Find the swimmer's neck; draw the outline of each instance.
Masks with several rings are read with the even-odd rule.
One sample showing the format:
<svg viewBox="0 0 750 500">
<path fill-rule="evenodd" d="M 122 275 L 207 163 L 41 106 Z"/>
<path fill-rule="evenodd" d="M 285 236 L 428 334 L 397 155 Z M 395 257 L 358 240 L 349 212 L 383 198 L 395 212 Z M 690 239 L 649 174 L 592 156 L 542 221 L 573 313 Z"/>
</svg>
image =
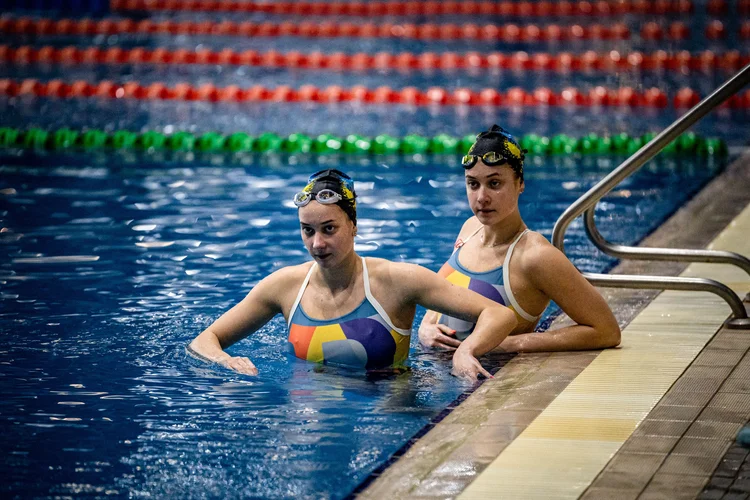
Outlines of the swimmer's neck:
<svg viewBox="0 0 750 500">
<path fill-rule="evenodd" d="M 517 235 L 527 228 L 518 211 L 515 212 L 498 223 L 493 225 L 484 225 L 482 231 L 483 233 L 480 238 L 481 246 L 489 247 L 500 246 L 506 244 L 510 244 Z"/>
<path fill-rule="evenodd" d="M 317 273 L 321 285 L 329 289 L 334 294 L 347 290 L 356 280 L 358 276 L 362 271 L 361 266 L 361 259 L 353 250 L 340 264 L 334 268 L 328 269 L 317 266 Z"/>
</svg>

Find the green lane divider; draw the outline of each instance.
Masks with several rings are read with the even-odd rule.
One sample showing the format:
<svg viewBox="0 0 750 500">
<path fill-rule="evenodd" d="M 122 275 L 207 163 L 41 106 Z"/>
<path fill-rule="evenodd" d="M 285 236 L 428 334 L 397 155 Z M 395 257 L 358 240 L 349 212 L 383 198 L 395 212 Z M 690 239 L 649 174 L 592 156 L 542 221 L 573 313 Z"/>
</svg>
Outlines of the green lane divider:
<svg viewBox="0 0 750 500">
<path fill-rule="evenodd" d="M 138 134 L 129 131 L 122 130 L 112 133 L 114 134 L 109 135 L 106 144 L 111 147 L 115 149 L 133 149 L 135 145 Z"/>
<path fill-rule="evenodd" d="M 368 138 L 355 134 L 349 134 L 344 140 L 342 148 L 345 153 L 354 154 L 366 154 L 370 152 L 372 148 L 372 140 Z"/>
<path fill-rule="evenodd" d="M 165 145 L 167 149 L 178 151 L 190 151 L 194 149 L 196 142 L 196 138 L 194 135 L 187 132 L 177 132 L 166 137 Z"/>
<path fill-rule="evenodd" d="M 96 129 L 92 129 L 87 131 L 80 135 L 79 145 L 86 150 L 103 148 L 106 144 L 107 140 L 107 134 L 100 130 Z"/>
<path fill-rule="evenodd" d="M 398 150 L 400 146 L 400 140 L 392 136 L 385 134 L 380 134 L 373 139 L 372 150 L 373 154 L 395 154 Z"/>
<path fill-rule="evenodd" d="M 430 137 L 414 134 L 399 138 L 386 134 L 369 137 L 353 134 L 342 137 L 330 134 L 312 136 L 296 133 L 285 136 L 269 132 L 254 137 L 241 132 L 226 135 L 215 132 L 196 134 L 182 131 L 171 134 L 149 131 L 143 133 L 121 130 L 108 133 L 98 129 L 89 129 L 82 132 L 66 128 L 49 131 L 37 128 L 21 129 L 0 126 L 0 148 L 45 149 L 60 151 L 75 149 L 92 150 L 108 149 L 129 150 L 160 150 L 236 153 L 243 152 L 296 154 L 301 153 L 326 154 L 342 152 L 348 154 L 452 155 L 465 153 L 475 141 L 475 134 L 459 137 L 443 134 Z M 519 143 L 531 155 L 598 155 L 617 154 L 630 155 L 656 136 L 650 132 L 640 136 L 631 136 L 625 133 L 609 135 L 588 134 L 578 138 L 563 134 L 546 137 L 529 133 L 519 138 Z M 685 132 L 667 146 L 662 152 L 669 155 L 692 154 L 703 156 L 722 156 L 727 154 L 727 145 L 723 140 L 715 138 L 703 138 L 692 132 Z"/>
<path fill-rule="evenodd" d="M 165 134 L 153 131 L 148 131 L 138 136 L 135 143 L 136 148 L 144 150 L 152 149 L 159 149 L 163 148 L 166 142 L 166 138 Z"/>
<path fill-rule="evenodd" d="M 245 133 L 240 132 L 229 135 L 224 143 L 225 150 L 229 152 L 233 152 L 252 151 L 255 143 L 255 139 Z"/>
</svg>

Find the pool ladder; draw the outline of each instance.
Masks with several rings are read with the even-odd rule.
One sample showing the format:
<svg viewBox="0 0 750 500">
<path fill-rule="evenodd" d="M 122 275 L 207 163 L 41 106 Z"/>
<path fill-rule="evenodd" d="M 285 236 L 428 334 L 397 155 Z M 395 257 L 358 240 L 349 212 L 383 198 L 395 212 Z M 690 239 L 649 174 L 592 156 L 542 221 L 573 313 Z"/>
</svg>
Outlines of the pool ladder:
<svg viewBox="0 0 750 500">
<path fill-rule="evenodd" d="M 749 64 L 631 156 L 571 205 L 557 220 L 552 233 L 552 243 L 564 253 L 564 235 L 571 222 L 583 212 L 585 230 L 593 244 L 604 253 L 616 257 L 643 260 L 719 263 L 736 265 L 750 275 L 750 259 L 734 252 L 707 250 L 677 249 L 637 247 L 614 244 L 606 240 L 597 229 L 594 217 L 596 204 L 619 183 L 636 171 L 688 128 L 741 89 L 750 82 L 750 68 Z M 614 275 L 591 273 L 583 273 L 584 277 L 594 285 L 605 287 L 665 290 L 686 290 L 711 292 L 723 298 L 731 307 L 732 315 L 725 323 L 725 327 L 740 329 L 750 328 L 750 321 L 742 301 L 734 291 L 723 283 L 711 279 L 639 275 Z"/>
</svg>

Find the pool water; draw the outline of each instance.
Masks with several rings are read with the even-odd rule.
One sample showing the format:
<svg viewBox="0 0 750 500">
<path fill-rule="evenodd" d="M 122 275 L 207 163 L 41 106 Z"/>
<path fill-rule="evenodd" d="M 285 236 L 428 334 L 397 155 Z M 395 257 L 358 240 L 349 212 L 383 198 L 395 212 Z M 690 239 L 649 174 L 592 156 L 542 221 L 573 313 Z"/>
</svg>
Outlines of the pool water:
<svg viewBox="0 0 750 500">
<path fill-rule="evenodd" d="M 413 331 L 409 373 L 385 378 L 323 367 L 288 357 L 285 323 L 280 316 L 229 352 L 249 357 L 260 368 L 258 377 L 245 376 L 192 359 L 184 349 L 191 339 L 247 293 L 264 276 L 280 267 L 309 260 L 301 241 L 292 197 L 313 170 L 333 165 L 354 175 L 359 199 L 359 233 L 355 249 L 362 255 L 419 263 L 436 271 L 450 255 L 454 238 L 468 215 L 461 169 L 454 158 L 249 157 L 212 166 L 210 161 L 152 163 L 115 156 L 34 156 L 18 153 L 0 157 L 0 423 L 0 467 L 5 471 L 0 490 L 4 496 L 117 496 L 169 498 L 344 498 L 471 387 L 450 376 L 450 356 L 420 349 Z M 598 221 L 603 234 L 613 241 L 633 243 L 645 236 L 720 170 L 725 162 L 679 157 L 655 161 L 620 186 L 598 206 Z M 521 210 L 528 225 L 548 236 L 562 211 L 623 159 L 615 157 L 529 158 Z M 568 233 L 567 249 L 580 270 L 604 271 L 614 263 L 585 243 L 582 227 L 576 222 Z M 505 360 L 491 357 L 484 364 L 493 371 Z"/>
<path fill-rule="evenodd" d="M 301 241 L 292 197 L 313 171 L 333 166 L 354 175 L 359 196 L 359 231 L 355 249 L 362 255 L 418 263 L 437 271 L 449 256 L 458 230 L 469 215 L 458 158 L 241 155 L 117 151 L 56 155 L 0 149 L 0 471 L 0 497 L 263 498 L 346 498 L 473 389 L 450 375 L 450 355 L 421 349 L 413 332 L 409 373 L 388 377 L 317 366 L 289 357 L 284 320 L 279 317 L 229 351 L 249 358 L 260 368 L 258 377 L 244 376 L 186 355 L 186 344 L 273 270 L 309 260 Z M 677 108 L 468 106 L 424 107 L 346 103 L 163 101 L 95 98 L 62 99 L 24 95 L 0 98 L 0 126 L 173 132 L 276 133 L 388 135 L 472 135 L 496 122 L 516 134 L 632 134 L 661 131 L 685 111 Z M 738 39 L 740 19 L 724 16 L 728 38 L 710 41 L 702 34 L 709 19 L 702 4 L 690 16 L 641 16 L 523 18 L 460 16 L 385 16 L 372 19 L 199 12 L 107 13 L 119 17 L 199 21 L 409 23 L 627 24 L 633 36 L 628 40 L 580 40 L 536 43 L 470 40 L 433 41 L 378 38 L 235 37 L 198 35 L 36 35 L 0 32 L 1 44 L 63 47 L 208 49 L 344 52 L 537 52 L 634 51 L 747 51 L 748 41 Z M 624 71 L 344 71 L 213 65 L 72 64 L 0 63 L 2 78 L 102 82 L 177 83 L 275 87 L 313 85 L 416 87 L 523 89 L 576 87 L 585 95 L 593 86 L 658 88 L 671 97 L 685 85 L 705 96 L 729 76 L 726 72 Z M 609 240 L 632 245 L 643 238 L 723 168 L 728 159 L 675 156 L 656 159 L 618 186 L 597 208 L 598 227 Z M 625 159 L 621 156 L 528 157 L 521 208 L 526 224 L 549 238 L 556 218 L 577 198 Z M 698 134 L 721 137 L 733 147 L 748 142 L 747 110 L 719 109 L 693 127 Z M 604 272 L 616 262 L 588 244 L 579 219 L 566 232 L 566 251 L 581 271 Z M 76 16 L 92 2 L 5 2 L 14 16 Z M 688 25 L 693 35 L 685 41 L 643 39 L 639 35 L 643 22 L 655 20 L 665 29 L 676 18 Z M 486 368 L 496 371 L 509 357 L 485 358 Z M 552 305 L 543 324 L 556 313 Z"/>
</svg>

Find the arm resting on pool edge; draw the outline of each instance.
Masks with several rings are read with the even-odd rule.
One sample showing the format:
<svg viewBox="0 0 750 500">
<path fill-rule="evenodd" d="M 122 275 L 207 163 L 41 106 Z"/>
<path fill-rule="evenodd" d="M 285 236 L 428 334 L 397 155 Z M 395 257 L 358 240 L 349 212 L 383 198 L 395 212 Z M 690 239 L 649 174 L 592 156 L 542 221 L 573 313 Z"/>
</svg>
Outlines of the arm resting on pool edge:
<svg viewBox="0 0 750 500">
<path fill-rule="evenodd" d="M 534 285 L 558 305 L 577 324 L 555 330 L 514 335 L 507 338 L 500 346 L 500 350 L 510 352 L 540 352 L 586 350 L 607 348 L 619 345 L 621 338 L 620 328 L 607 303 L 595 287 L 591 285 L 559 249 L 548 244 L 532 247 L 524 253 L 519 263 L 525 275 L 529 277 Z"/>
<path fill-rule="evenodd" d="M 488 352 L 499 345 L 513 330 L 517 324 L 515 314 L 509 309 L 472 291 L 456 286 L 429 270 L 420 266 L 405 264 L 396 264 L 404 269 L 398 273 L 406 276 L 403 282 L 409 284 L 414 302 L 427 308 L 476 323 L 473 334 L 460 344 L 453 356 L 453 373 L 458 376 L 475 380 L 478 374 L 491 377 L 476 358 Z"/>
<path fill-rule="evenodd" d="M 279 287 L 284 286 L 288 272 L 282 269 L 269 276 L 257 284 L 242 301 L 225 313 L 191 342 L 189 348 L 202 358 L 208 361 L 214 362 L 241 373 L 257 376 L 258 370 L 248 358 L 231 356 L 223 350 L 259 329 L 277 314 L 281 312 L 281 307 L 277 299 Z"/>
</svg>

